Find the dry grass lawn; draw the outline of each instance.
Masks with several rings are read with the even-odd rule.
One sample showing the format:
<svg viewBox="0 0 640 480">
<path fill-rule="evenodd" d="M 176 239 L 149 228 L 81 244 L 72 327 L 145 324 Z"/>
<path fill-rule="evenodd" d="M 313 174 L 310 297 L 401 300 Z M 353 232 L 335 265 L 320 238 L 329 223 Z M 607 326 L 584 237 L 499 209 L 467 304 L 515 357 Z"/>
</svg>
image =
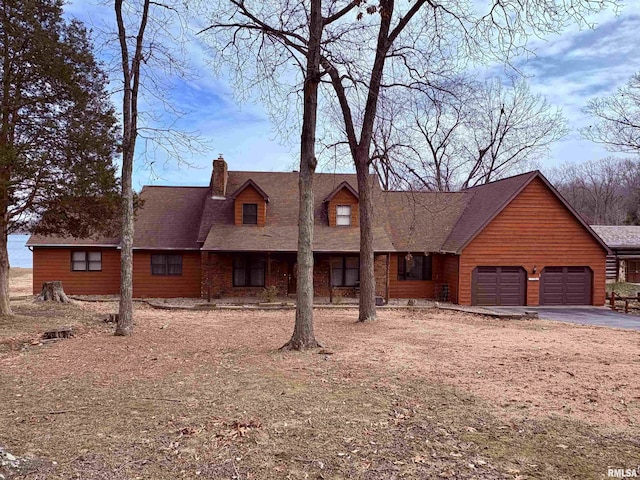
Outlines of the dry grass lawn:
<svg viewBox="0 0 640 480">
<path fill-rule="evenodd" d="M 32 295 L 32 269 L 26 268 L 13 267 L 10 271 L 10 287 L 12 296 L 17 296 Z"/>
<path fill-rule="evenodd" d="M 0 320 L 0 445 L 16 456 L 34 459 L 18 472 L 18 478 L 147 479 L 205 478 L 252 479 L 290 478 L 339 479 L 445 478 L 516 479 L 606 478 L 608 467 L 637 468 L 640 457 L 640 333 L 543 321 L 502 321 L 450 312 L 397 310 L 380 312 L 377 323 L 357 324 L 355 310 L 317 310 L 316 334 L 332 354 L 277 352 L 292 332 L 293 311 L 221 311 L 201 312 L 163 311 L 137 305 L 135 336 L 117 339 L 100 319 L 117 308 L 114 303 L 80 303 L 69 306 L 35 304 L 30 300 L 15 301 L 16 318 Z M 50 325 L 76 324 L 79 335 L 50 345 L 32 345 L 29 341 Z"/>
</svg>

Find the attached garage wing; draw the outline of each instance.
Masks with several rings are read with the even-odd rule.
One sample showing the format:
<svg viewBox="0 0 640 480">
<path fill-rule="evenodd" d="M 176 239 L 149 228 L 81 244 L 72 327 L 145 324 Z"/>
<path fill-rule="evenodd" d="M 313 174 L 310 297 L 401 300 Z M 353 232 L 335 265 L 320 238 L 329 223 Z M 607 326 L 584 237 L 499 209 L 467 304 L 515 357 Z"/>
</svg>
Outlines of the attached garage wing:
<svg viewBox="0 0 640 480">
<path fill-rule="evenodd" d="M 588 267 L 582 267 L 566 266 L 556 267 L 544 267 L 540 277 L 540 305 L 592 305 L 592 270 Z"/>
<path fill-rule="evenodd" d="M 495 306 L 499 305 L 508 306 L 520 306 L 526 304 L 526 271 L 521 267 L 513 266 L 503 266 L 499 267 L 485 266 L 474 268 L 472 276 L 472 304 L 480 306 Z"/>
</svg>

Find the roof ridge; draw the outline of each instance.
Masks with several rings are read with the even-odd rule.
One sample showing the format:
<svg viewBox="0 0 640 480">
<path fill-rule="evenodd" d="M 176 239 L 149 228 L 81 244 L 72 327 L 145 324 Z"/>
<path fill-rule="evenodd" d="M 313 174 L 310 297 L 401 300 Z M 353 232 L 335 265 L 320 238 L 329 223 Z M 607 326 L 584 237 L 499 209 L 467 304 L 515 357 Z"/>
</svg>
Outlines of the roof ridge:
<svg viewBox="0 0 640 480">
<path fill-rule="evenodd" d="M 466 204 L 462 210 L 461 210 L 459 215 L 456 221 L 453 225 L 449 233 L 443 243 L 441 247 L 442 247 L 448 243 L 451 236 L 455 231 L 462 218 L 464 217 L 465 213 L 469 208 L 476 193 L 476 192 L 461 191 L 460 193 L 464 193 L 466 195 L 470 195 L 469 199 L 467 200 Z"/>
<path fill-rule="evenodd" d="M 498 179 L 487 183 L 475 185 L 462 190 L 460 191 L 465 191 L 479 188 L 484 187 L 489 185 L 493 185 L 500 182 L 508 180 L 512 180 L 519 177 L 529 175 L 534 176 L 541 173 L 539 169 L 534 170 L 515 175 L 503 178 Z"/>
<path fill-rule="evenodd" d="M 142 189 L 149 188 L 192 188 L 203 189 L 207 189 L 210 187 L 208 186 L 195 186 L 175 185 L 144 185 L 143 184 Z"/>
<path fill-rule="evenodd" d="M 467 190 L 451 191 L 433 191 L 411 190 L 382 190 L 383 193 L 395 193 L 418 194 L 430 194 L 434 195 L 441 194 L 465 194 Z"/>
</svg>

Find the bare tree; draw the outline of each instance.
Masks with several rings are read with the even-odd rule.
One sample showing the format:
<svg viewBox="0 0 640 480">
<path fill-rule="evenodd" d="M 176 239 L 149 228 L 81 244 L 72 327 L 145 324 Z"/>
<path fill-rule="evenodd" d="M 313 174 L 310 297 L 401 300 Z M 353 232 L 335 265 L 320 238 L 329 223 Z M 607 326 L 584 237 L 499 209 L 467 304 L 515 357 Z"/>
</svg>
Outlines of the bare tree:
<svg viewBox="0 0 640 480">
<path fill-rule="evenodd" d="M 616 93 L 609 96 L 595 98 L 590 101 L 584 111 L 595 118 L 595 123 L 580 130 L 582 135 L 589 140 L 603 144 L 610 150 L 640 155 L 640 72 L 631 77 L 626 86 L 617 89 Z"/>
<path fill-rule="evenodd" d="M 123 93 L 122 108 L 123 135 L 122 150 L 123 154 L 121 179 L 122 185 L 122 203 L 123 215 L 121 235 L 121 273 L 119 315 L 115 334 L 122 336 L 131 335 L 133 330 L 133 247 L 134 225 L 133 196 L 132 178 L 138 120 L 138 99 L 140 84 L 140 70 L 143 59 L 144 36 L 148 21 L 150 0 L 144 0 L 140 22 L 136 34 L 134 51 L 129 54 L 128 35 L 123 16 L 123 0 L 115 0 L 115 8 L 121 52 L 124 89 Z"/>
<path fill-rule="evenodd" d="M 466 156 L 471 164 L 462 188 L 488 182 L 508 174 L 547 153 L 549 145 L 565 136 L 568 132 L 565 120 L 559 108 L 554 108 L 540 95 L 532 94 L 525 80 L 521 79 L 512 81 L 507 89 L 500 80 L 487 81 L 478 91 L 469 119 L 469 135 L 473 140 Z"/>
<path fill-rule="evenodd" d="M 134 227 L 134 194 L 132 182 L 133 165 L 137 155 L 137 141 L 143 140 L 142 153 L 148 164 L 152 164 L 158 147 L 172 160 L 185 164 L 184 155 L 201 150 L 203 145 L 195 132 L 184 132 L 174 128 L 173 124 L 185 114 L 170 101 L 168 92 L 171 88 L 167 79 L 186 75 L 187 68 L 185 58 L 179 55 L 188 32 L 185 25 L 186 5 L 180 0 L 167 0 L 163 2 L 148 0 L 137 2 L 126 0 L 114 0 L 117 31 L 118 56 L 120 60 L 119 72 L 122 76 L 122 121 L 123 131 L 122 154 L 122 206 L 123 214 L 121 236 L 121 275 L 119 317 L 115 335 L 130 335 L 133 330 L 133 249 Z M 148 106 L 152 103 L 159 104 L 162 112 L 155 112 Z M 146 109 L 139 110 L 140 101 L 146 96 Z"/>
<path fill-rule="evenodd" d="M 322 34 L 325 19 L 322 14 L 322 0 L 311 0 L 309 21 L 308 48 L 305 55 L 306 62 L 303 91 L 303 108 L 301 138 L 299 186 L 299 227 L 297 261 L 298 269 L 297 288 L 296 317 L 293 335 L 283 349 L 302 350 L 320 346 L 315 338 L 313 326 L 313 268 L 314 264 L 312 243 L 313 237 L 314 215 L 313 178 L 317 163 L 315 151 L 318 103 L 318 92 L 320 81 L 320 57 Z"/>
<path fill-rule="evenodd" d="M 293 335 L 283 349 L 302 350 L 317 347 L 313 326 L 313 251 L 312 247 L 314 216 L 313 178 L 317 163 L 315 151 L 317 126 L 318 94 L 322 73 L 320 68 L 323 33 L 343 16 L 356 7 L 356 0 L 337 10 L 335 0 L 323 5 L 322 0 L 313 0 L 309 5 L 305 2 L 274 4 L 259 2 L 252 6 L 240 0 L 231 0 L 217 6 L 212 15 L 223 20 L 213 20 L 212 25 L 201 32 L 217 31 L 210 39 L 214 45 L 214 52 L 221 61 L 233 67 L 240 93 L 246 88 L 258 87 L 261 91 L 263 101 L 272 107 L 272 118 L 284 131 L 289 110 L 280 106 L 290 104 L 296 107 L 299 97 L 299 84 L 302 84 L 302 117 L 299 184 L 299 218 L 297 268 L 296 315 Z M 248 71 L 245 54 L 252 50 L 257 69 L 253 74 Z M 334 31 L 330 35 L 340 34 Z"/>
<path fill-rule="evenodd" d="M 389 161 L 397 166 L 395 173 L 412 180 L 406 182 L 422 189 L 434 191 L 450 191 L 485 183 L 530 168 L 533 162 L 548 153 L 549 146 L 567 134 L 565 121 L 559 109 L 551 107 L 542 96 L 532 94 L 524 79 L 513 80 L 505 85 L 497 79 L 480 82 L 459 78 L 455 83 L 444 88 L 413 93 L 410 110 L 394 120 L 403 124 L 402 134 L 411 136 L 411 149 L 403 148 Z"/>
<path fill-rule="evenodd" d="M 638 191 L 640 191 L 640 166 L 632 160 L 609 157 L 579 164 L 565 164 L 551 171 L 550 176 L 560 192 L 567 200 L 589 223 L 594 224 L 614 225 L 638 223 Z"/>
</svg>

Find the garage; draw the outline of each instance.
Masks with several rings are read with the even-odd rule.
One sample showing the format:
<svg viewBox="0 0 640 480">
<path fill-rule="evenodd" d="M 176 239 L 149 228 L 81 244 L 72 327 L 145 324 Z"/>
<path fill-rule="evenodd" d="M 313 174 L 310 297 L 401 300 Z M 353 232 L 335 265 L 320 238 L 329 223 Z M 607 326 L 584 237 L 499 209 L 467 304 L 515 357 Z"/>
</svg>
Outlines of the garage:
<svg viewBox="0 0 640 480">
<path fill-rule="evenodd" d="M 581 266 L 577 267 L 573 266 L 544 267 L 540 277 L 540 305 L 591 305 L 592 301 L 592 272 L 589 267 Z"/>
<path fill-rule="evenodd" d="M 483 266 L 474 268 L 472 276 L 472 304 L 482 306 L 491 306 L 495 305 L 512 306 L 520 306 L 526 304 L 526 272 L 522 267 L 512 266 Z"/>
</svg>

